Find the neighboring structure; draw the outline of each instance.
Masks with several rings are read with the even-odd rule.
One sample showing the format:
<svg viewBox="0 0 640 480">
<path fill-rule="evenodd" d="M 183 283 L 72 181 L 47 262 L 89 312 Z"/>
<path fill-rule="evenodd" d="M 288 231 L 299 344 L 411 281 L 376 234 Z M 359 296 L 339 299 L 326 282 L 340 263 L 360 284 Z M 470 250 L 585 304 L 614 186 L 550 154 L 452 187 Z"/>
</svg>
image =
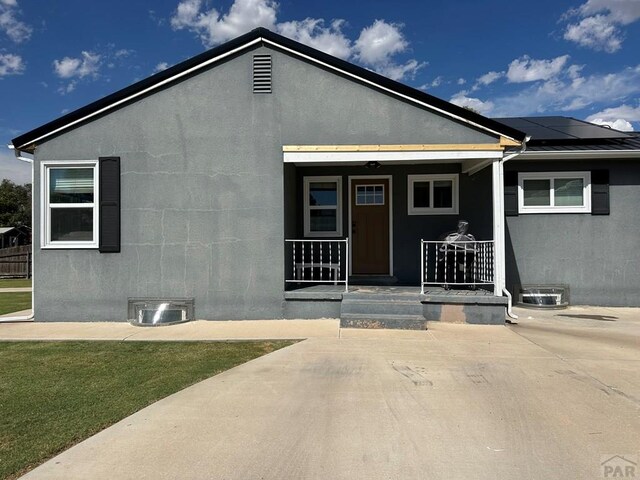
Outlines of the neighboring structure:
<svg viewBox="0 0 640 480">
<path fill-rule="evenodd" d="M 263 29 L 258 29 L 12 140 L 16 152 L 34 153 L 34 215 L 35 311 L 37 320 L 121 320 L 137 306 L 169 298 L 187 304 L 199 319 L 233 319 L 342 317 L 343 325 L 421 328 L 427 320 L 448 319 L 486 323 L 504 322 L 506 271 L 512 285 L 533 282 L 571 283 L 573 299 L 580 298 L 581 281 L 559 269 L 557 260 L 539 275 L 528 254 L 534 247 L 541 263 L 555 232 L 540 229 L 561 218 L 550 214 L 510 217 L 505 248 L 503 163 L 509 171 L 538 169 L 529 151 L 518 156 L 525 146 L 527 130 L 489 119 Z M 467 220 L 477 241 L 452 245 L 437 241 L 442 234 L 455 229 L 460 218 Z M 619 196 L 611 176 L 611 211 L 610 219 L 629 237 L 630 228 L 617 222 L 619 202 L 637 195 L 639 183 Z M 615 264 L 621 242 L 615 241 L 612 248 L 596 252 Z M 614 167 L 638 176 L 637 158 Z M 579 232 L 571 233 L 575 245 L 596 254 Z M 583 212 L 562 217 L 581 228 L 586 224 Z M 618 288 L 618 279 L 603 276 L 602 291 Z M 631 296 L 614 297 L 610 303 L 633 304 Z M 581 175 L 584 200 L 588 197 L 589 178 Z M 374 285 L 402 285 L 408 288 L 365 288 Z M 543 171 L 558 171 L 558 166 L 545 162 Z M 543 235 L 537 244 L 529 239 L 531 234 Z M 507 177 L 507 205 L 512 193 Z M 347 281 L 365 286 L 354 289 Z M 522 225 L 524 237 L 514 231 Z"/>
<path fill-rule="evenodd" d="M 25 226 L 15 227 L 9 226 L 7 227 L 0 227 L 0 249 L 30 244 L 31 236 L 31 232 L 29 227 Z"/>
</svg>

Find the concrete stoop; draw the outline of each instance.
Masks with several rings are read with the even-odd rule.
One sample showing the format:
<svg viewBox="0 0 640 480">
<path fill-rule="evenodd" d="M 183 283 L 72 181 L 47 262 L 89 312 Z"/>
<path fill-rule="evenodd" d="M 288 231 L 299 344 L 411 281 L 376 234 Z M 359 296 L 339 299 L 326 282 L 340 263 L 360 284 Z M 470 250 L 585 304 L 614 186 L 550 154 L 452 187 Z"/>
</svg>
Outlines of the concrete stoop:
<svg viewBox="0 0 640 480">
<path fill-rule="evenodd" d="M 378 328 L 423 330 L 427 328 L 427 323 L 423 313 L 423 306 L 420 300 L 420 295 L 385 293 L 387 294 L 345 293 L 341 302 L 340 323 L 342 328 Z"/>
</svg>

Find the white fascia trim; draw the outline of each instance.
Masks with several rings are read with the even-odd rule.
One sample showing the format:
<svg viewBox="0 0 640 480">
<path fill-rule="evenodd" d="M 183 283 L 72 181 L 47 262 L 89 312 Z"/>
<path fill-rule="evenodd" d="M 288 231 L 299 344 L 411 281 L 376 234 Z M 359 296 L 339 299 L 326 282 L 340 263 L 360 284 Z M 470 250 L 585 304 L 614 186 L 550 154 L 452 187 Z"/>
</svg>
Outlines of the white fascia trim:
<svg viewBox="0 0 640 480">
<path fill-rule="evenodd" d="M 502 159 L 502 151 L 386 151 L 384 152 L 283 152 L 284 163 L 312 163 L 316 162 L 337 163 L 365 162 L 372 161 L 385 162 L 414 161 L 466 160 L 471 159 Z"/>
<path fill-rule="evenodd" d="M 131 100 L 161 87 L 176 80 L 177 79 L 190 74 L 224 58 L 234 54 L 262 41 L 262 38 L 257 38 L 242 46 L 208 60 L 166 79 L 143 90 L 113 103 L 87 115 L 43 135 L 31 141 L 27 144 L 16 147 L 14 147 L 20 149 L 37 142 L 79 123 L 83 122 L 93 117 L 101 114 Z"/>
<path fill-rule="evenodd" d="M 566 159 L 594 159 L 598 160 L 607 159 L 640 159 L 640 150 L 590 150 L 586 151 L 576 150 L 568 150 L 566 151 L 530 151 L 524 152 L 518 156 L 518 160 L 534 160 L 553 159 L 557 160 Z"/>
<path fill-rule="evenodd" d="M 310 61 L 321 65 L 326 68 L 339 72 L 344 75 L 354 78 L 361 82 L 374 86 L 393 95 L 423 106 L 457 120 L 489 132 L 493 134 L 507 138 L 511 140 L 518 141 L 514 138 L 458 116 L 447 111 L 438 108 L 425 102 L 420 101 L 374 82 L 353 74 L 301 53 L 283 46 L 277 43 L 267 39 L 262 39 L 265 43 L 270 44 L 295 55 L 306 59 Z"/>
</svg>

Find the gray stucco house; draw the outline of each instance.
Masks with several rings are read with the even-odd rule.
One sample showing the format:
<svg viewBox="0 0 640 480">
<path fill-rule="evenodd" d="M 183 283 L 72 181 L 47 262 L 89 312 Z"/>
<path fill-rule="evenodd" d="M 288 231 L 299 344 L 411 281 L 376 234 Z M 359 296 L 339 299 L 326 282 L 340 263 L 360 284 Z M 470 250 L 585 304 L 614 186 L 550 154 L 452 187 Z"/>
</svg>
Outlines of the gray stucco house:
<svg viewBox="0 0 640 480">
<path fill-rule="evenodd" d="M 177 65 L 12 140 L 16 155 L 34 154 L 34 307 L 36 321 L 69 321 L 146 320 L 146 307 L 159 319 L 154 302 L 182 311 L 182 318 L 243 319 L 340 317 L 346 326 L 423 328 L 426 320 L 450 319 L 481 323 L 503 323 L 510 291 L 516 294 L 522 285 L 569 285 L 573 303 L 639 305 L 640 273 L 628 265 L 637 258 L 640 193 L 639 138 L 569 119 L 563 128 L 550 119 L 489 119 L 263 29 L 258 29 Z M 469 223 L 471 236 L 463 230 L 448 236 L 462 218 Z"/>
</svg>

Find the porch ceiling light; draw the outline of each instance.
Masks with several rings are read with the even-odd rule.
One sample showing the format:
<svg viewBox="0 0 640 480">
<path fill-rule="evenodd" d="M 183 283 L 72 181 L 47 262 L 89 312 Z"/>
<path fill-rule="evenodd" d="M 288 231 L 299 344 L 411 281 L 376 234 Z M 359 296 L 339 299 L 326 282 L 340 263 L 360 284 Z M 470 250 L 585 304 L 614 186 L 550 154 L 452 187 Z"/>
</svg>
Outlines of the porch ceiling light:
<svg viewBox="0 0 640 480">
<path fill-rule="evenodd" d="M 366 168 L 371 169 L 376 169 L 380 167 L 381 165 L 379 162 L 375 161 L 370 161 L 365 164 Z"/>
</svg>

